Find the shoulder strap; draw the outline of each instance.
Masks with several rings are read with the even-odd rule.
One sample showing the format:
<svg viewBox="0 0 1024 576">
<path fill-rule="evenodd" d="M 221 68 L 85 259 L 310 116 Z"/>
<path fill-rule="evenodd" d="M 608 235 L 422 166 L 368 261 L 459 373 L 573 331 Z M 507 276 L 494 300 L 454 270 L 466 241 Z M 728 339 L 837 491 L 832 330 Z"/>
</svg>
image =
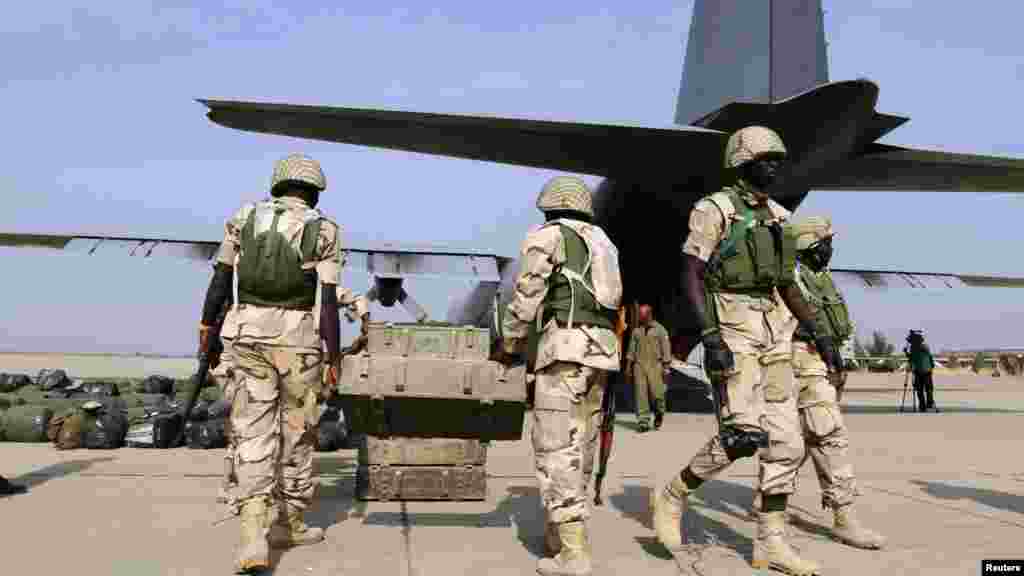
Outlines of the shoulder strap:
<svg viewBox="0 0 1024 576">
<path fill-rule="evenodd" d="M 719 193 L 713 194 L 707 198 L 722 212 L 724 219 L 723 235 L 724 239 L 719 246 L 718 252 L 727 256 L 741 238 L 742 234 L 749 228 L 754 216 L 754 211 L 746 204 L 735 190 L 730 190 L 726 193 Z M 734 221 L 739 221 L 741 226 L 733 226 Z M 742 208 L 742 215 L 737 213 Z"/>
<path fill-rule="evenodd" d="M 708 201 L 718 208 L 723 218 L 723 237 L 728 237 L 730 230 L 732 221 L 737 211 L 735 205 L 734 200 L 729 193 L 719 192 L 706 197 Z"/>
<path fill-rule="evenodd" d="M 324 218 L 315 212 L 312 217 L 307 216 L 304 224 L 301 245 L 302 263 L 307 264 L 314 261 L 314 256 L 320 232 Z"/>
<path fill-rule="evenodd" d="M 256 214 L 259 209 L 260 204 L 254 204 L 248 215 L 240 233 L 240 244 L 242 248 L 251 246 L 252 241 L 254 238 L 254 233 Z"/>
</svg>

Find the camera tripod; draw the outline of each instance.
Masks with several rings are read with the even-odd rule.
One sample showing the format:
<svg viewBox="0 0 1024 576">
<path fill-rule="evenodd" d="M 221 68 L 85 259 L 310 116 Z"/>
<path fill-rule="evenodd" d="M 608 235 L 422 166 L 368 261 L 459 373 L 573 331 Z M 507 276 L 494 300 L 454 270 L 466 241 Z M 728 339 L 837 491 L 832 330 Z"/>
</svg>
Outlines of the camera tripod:
<svg viewBox="0 0 1024 576">
<path fill-rule="evenodd" d="M 905 399 L 907 394 L 910 375 L 909 364 L 905 369 L 905 376 L 903 389 L 903 393 L 899 409 L 900 413 L 904 412 Z"/>
</svg>

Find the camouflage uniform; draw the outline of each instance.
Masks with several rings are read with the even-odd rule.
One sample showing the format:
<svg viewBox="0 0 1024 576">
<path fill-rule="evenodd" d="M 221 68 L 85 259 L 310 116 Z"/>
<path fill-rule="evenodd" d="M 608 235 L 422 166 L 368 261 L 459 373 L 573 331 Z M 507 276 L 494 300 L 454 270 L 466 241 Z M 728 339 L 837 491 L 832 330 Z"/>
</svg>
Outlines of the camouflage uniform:
<svg viewBox="0 0 1024 576">
<path fill-rule="evenodd" d="M 235 269 L 235 307 L 225 320 L 221 333 L 231 362 L 224 362 L 225 371 L 233 367 L 235 377 L 227 379 L 228 388 L 234 386 L 230 419 L 237 485 L 233 499 L 243 518 L 243 542 L 238 562 L 239 572 L 266 567 L 266 538 L 269 533 L 271 545 L 280 546 L 323 540 L 322 530 L 305 526 L 300 518 L 313 499 L 312 463 L 319 402 L 322 385 L 323 355 L 319 327 L 321 285 L 337 285 L 342 267 L 338 225 L 297 197 L 284 196 L 241 207 L 225 224 L 226 233 L 216 260 Z M 245 292 L 240 266 L 245 266 L 244 235 L 247 225 L 252 227 L 252 234 L 269 252 L 291 249 L 304 257 L 306 247 L 310 258 L 301 265 L 304 272 L 315 271 L 317 281 L 313 306 L 297 305 L 278 306 Z M 271 187 L 285 180 L 305 181 L 322 190 L 326 185 L 318 163 L 304 156 L 294 154 L 277 163 Z M 315 222 L 320 222 L 310 246 L 303 245 L 304 231 Z M 283 536 L 270 532 L 272 525 L 291 530 Z"/>
<path fill-rule="evenodd" d="M 723 292 L 712 292 L 723 338 L 735 357 L 736 368 L 726 381 L 728 403 L 721 410 L 723 424 L 767 430 L 771 437 L 771 446 L 762 454 L 759 473 L 762 489 L 766 494 L 792 494 L 795 490 L 796 473 L 793 468 L 804 457 L 804 447 L 797 416 L 795 383 L 790 357 L 792 353 L 791 336 L 797 324 L 776 291 L 769 297 Z M 682 251 L 705 261 L 725 237 L 724 218 L 719 208 L 711 199 L 703 199 L 696 204 L 690 217 L 690 232 Z M 688 465 L 700 479 L 710 479 L 731 464 L 716 434 L 698 453 Z M 786 221 L 790 212 L 769 198 L 767 207 L 779 221 Z M 745 202 L 754 202 L 742 180 L 738 185 Z M 728 200 L 724 193 L 718 193 L 717 201 Z"/>
<path fill-rule="evenodd" d="M 598 441 L 602 402 L 608 371 L 620 370 L 620 351 L 616 334 L 606 326 L 588 322 L 578 309 L 563 321 L 565 309 L 555 309 L 556 278 L 569 278 L 569 234 L 576 234 L 574 242 L 593 236 L 608 240 L 601 229 L 578 220 L 561 219 L 531 231 L 523 243 L 520 255 L 521 267 L 514 294 L 504 316 L 502 330 L 506 352 L 522 352 L 531 323 L 537 323 L 539 335 L 534 369 L 536 376 L 532 437 L 538 482 L 547 517 L 548 553 L 561 552 L 552 559 L 542 559 L 538 569 L 543 574 L 587 574 L 590 570 L 589 550 L 585 550 L 584 524 L 590 514 L 586 497 L 587 471 L 592 470 Z M 537 207 L 544 212 L 567 209 L 591 215 L 589 190 L 577 178 L 557 177 L 544 186 Z M 614 317 L 621 299 L 621 282 L 615 247 L 609 242 L 593 246 L 604 253 L 593 256 L 593 289 L 616 305 L 608 317 Z M 586 296 L 584 287 L 570 280 L 566 285 L 574 286 L 577 303 Z"/>
<path fill-rule="evenodd" d="M 627 354 L 627 360 L 631 366 L 636 405 L 637 420 L 642 430 L 649 428 L 651 424 L 650 405 L 654 399 L 656 417 L 655 427 L 659 426 L 662 415 L 666 412 L 665 383 L 664 376 L 672 361 L 668 331 L 654 319 L 645 326 L 637 326 L 631 333 Z"/>
<path fill-rule="evenodd" d="M 222 332 L 239 376 L 232 406 L 231 425 L 237 441 L 238 477 L 241 491 L 240 501 L 261 496 L 271 497 L 276 486 L 286 502 L 304 510 L 314 496 L 311 475 L 313 439 L 308 431 L 317 424 L 317 402 L 321 387 L 322 353 L 314 312 L 238 304 L 233 313 L 226 318 Z M 341 266 L 337 225 L 327 220 L 329 225 L 322 226 L 315 251 L 319 281 L 324 284 L 337 284 Z M 239 233 L 254 205 L 242 207 L 228 222 L 220 262 L 233 264 L 239 241 Z M 296 198 L 280 198 L 274 200 L 295 216 L 294 223 L 298 224 L 310 207 Z M 284 481 L 277 486 L 278 466 Z"/>
<path fill-rule="evenodd" d="M 763 494 L 786 496 L 796 491 L 796 472 L 805 450 L 797 408 L 797 393 L 791 358 L 791 337 L 798 323 L 779 293 L 783 288 L 790 292 L 795 279 L 790 258 L 796 258 L 792 246 L 776 238 L 777 227 L 787 221 L 791 213 L 769 197 L 759 203 L 754 186 L 740 176 L 734 185 L 698 201 L 689 216 L 689 232 L 681 252 L 707 264 L 703 281 L 708 326 L 702 336 L 718 334 L 732 355 L 734 367 L 723 375 L 725 398 L 719 401 L 721 428 L 663 490 L 652 495 L 653 522 L 659 541 L 671 550 L 680 549 L 684 544 L 680 523 L 690 490 L 682 475 L 690 473 L 700 482 L 716 477 L 737 459 L 753 453 L 752 440 L 767 431 L 770 445 L 760 451 L 759 482 Z M 816 573 L 817 565 L 798 556 L 784 539 L 785 511 L 759 513 L 752 563 L 755 568 L 775 567 L 793 574 L 806 575 Z M 767 155 L 786 156 L 786 151 L 780 137 L 770 129 L 753 125 L 732 133 L 725 149 L 725 168 L 738 169 Z M 725 433 L 740 440 L 733 455 L 727 454 L 722 438 Z"/>
<path fill-rule="evenodd" d="M 228 505 L 237 514 L 239 510 L 236 493 L 238 485 L 238 481 L 235 471 L 237 465 L 236 461 L 237 443 L 236 438 L 232 431 L 230 413 L 226 425 L 226 433 L 227 445 L 224 460 L 224 476 L 218 496 L 217 501 Z M 218 366 L 209 372 L 209 377 L 215 385 L 221 390 L 224 400 L 233 406 L 237 388 L 235 361 L 230 340 L 222 338 L 223 349 Z"/>
<path fill-rule="evenodd" d="M 237 514 L 238 506 L 236 492 L 238 485 L 238 480 L 235 472 L 237 464 L 236 460 L 237 440 L 232 431 L 229 418 L 227 424 L 227 447 L 225 455 L 224 477 L 218 497 L 218 502 L 228 504 Z M 225 400 L 233 406 L 237 389 L 235 362 L 230 340 L 222 338 L 224 351 L 217 367 L 209 372 L 209 376 L 221 390 Z M 338 304 L 345 309 L 346 317 L 349 323 L 368 315 L 368 301 L 365 296 L 354 294 L 350 289 L 337 286 Z"/>
<path fill-rule="evenodd" d="M 833 534 L 840 540 L 856 547 L 872 549 L 883 547 L 884 537 L 860 525 L 853 513 L 852 505 L 857 494 L 854 471 L 848 451 L 849 437 L 837 400 L 837 391 L 830 381 L 828 368 L 812 342 L 798 330 L 794 336 L 792 362 L 798 387 L 797 405 L 807 448 L 805 458 L 795 465 L 794 474 L 809 456 L 813 462 L 822 492 L 822 507 L 832 511 L 834 516 Z M 806 300 L 816 308 L 818 319 L 816 323 L 819 331 L 829 333 L 838 340 L 844 340 L 853 334 L 853 327 L 848 317 L 845 304 L 827 268 L 817 272 L 800 263 L 797 278 Z M 818 241 L 832 237 L 831 223 L 827 218 L 807 217 L 793 224 L 789 232 L 795 236 L 797 250 L 806 250 Z"/>
</svg>

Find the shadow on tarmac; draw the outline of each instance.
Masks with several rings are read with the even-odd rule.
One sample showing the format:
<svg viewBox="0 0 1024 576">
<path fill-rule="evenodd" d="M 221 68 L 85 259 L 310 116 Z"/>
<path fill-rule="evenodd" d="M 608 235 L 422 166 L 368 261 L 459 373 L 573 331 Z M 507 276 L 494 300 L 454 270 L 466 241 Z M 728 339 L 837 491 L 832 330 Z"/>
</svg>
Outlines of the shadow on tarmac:
<svg viewBox="0 0 1024 576">
<path fill-rule="evenodd" d="M 952 500 L 969 499 L 984 505 L 1017 513 L 1024 514 L 1024 495 L 1010 493 L 994 490 L 953 485 L 944 483 L 918 480 L 911 480 L 912 483 L 931 496 L 942 500 Z"/>
<path fill-rule="evenodd" d="M 330 527 L 343 522 L 351 517 L 362 517 L 365 513 L 365 503 L 355 500 L 355 484 L 354 475 L 357 458 L 353 455 L 333 455 L 319 458 L 313 460 L 313 476 L 320 480 L 312 506 L 304 516 L 304 520 L 310 527 L 320 527 L 327 533 Z M 281 559 L 289 550 L 272 549 L 270 551 L 270 560 L 271 568 L 264 574 L 273 574 Z"/>
<path fill-rule="evenodd" d="M 12 483 L 26 485 L 30 490 L 43 484 L 48 481 L 62 477 L 79 473 L 98 463 L 106 462 L 114 460 L 114 457 L 100 457 L 88 459 L 78 459 L 52 464 L 37 470 L 23 474 L 17 477 L 8 479 Z"/>
</svg>

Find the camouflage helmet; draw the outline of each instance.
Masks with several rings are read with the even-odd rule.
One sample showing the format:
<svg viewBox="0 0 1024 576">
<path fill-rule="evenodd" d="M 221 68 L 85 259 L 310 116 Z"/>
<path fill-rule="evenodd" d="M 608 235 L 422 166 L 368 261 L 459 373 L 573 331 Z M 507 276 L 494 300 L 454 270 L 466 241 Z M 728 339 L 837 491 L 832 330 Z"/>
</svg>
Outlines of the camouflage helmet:
<svg viewBox="0 0 1024 576">
<path fill-rule="evenodd" d="M 761 155 L 773 153 L 785 156 L 787 152 L 781 138 L 774 130 L 761 126 L 748 126 L 733 133 L 727 141 L 724 158 L 724 167 L 729 168 L 736 168 L 755 159 Z"/>
<path fill-rule="evenodd" d="M 319 163 L 306 155 L 296 153 L 279 160 L 275 165 L 271 183 L 271 191 L 281 182 L 290 181 L 302 182 L 310 185 L 321 191 L 326 188 L 326 180 Z"/>
<path fill-rule="evenodd" d="M 581 212 L 593 217 L 591 192 L 583 180 L 573 176 L 558 176 L 549 180 L 543 187 L 537 200 L 537 208 L 543 212 L 564 210 Z"/>
<path fill-rule="evenodd" d="M 822 216 L 810 216 L 795 220 L 788 225 L 788 233 L 795 238 L 797 250 L 805 250 L 815 243 L 832 236 L 834 233 L 832 228 L 830 218 Z"/>
</svg>

